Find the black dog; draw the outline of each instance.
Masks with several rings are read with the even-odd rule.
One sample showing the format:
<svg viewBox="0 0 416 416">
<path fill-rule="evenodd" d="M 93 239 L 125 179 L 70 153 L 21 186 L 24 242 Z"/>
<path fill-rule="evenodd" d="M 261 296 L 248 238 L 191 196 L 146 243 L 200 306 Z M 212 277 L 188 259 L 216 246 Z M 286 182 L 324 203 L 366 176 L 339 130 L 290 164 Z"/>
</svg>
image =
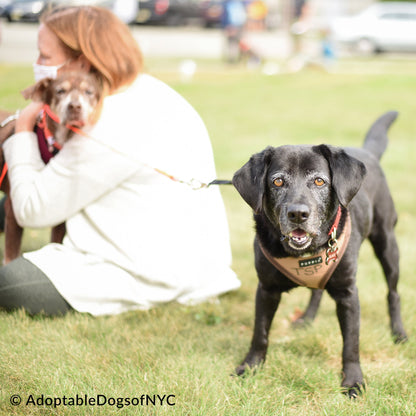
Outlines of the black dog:
<svg viewBox="0 0 416 416">
<path fill-rule="evenodd" d="M 369 130 L 362 149 L 348 148 L 343 149 L 325 145 L 315 146 L 284 146 L 276 148 L 270 147 L 255 155 L 234 175 L 233 183 L 243 198 L 253 209 L 257 232 L 254 244 L 256 268 L 259 280 L 256 297 L 255 326 L 250 350 L 242 363 L 236 370 L 238 375 L 243 374 L 247 366 L 253 367 L 263 362 L 267 353 L 269 329 L 283 293 L 300 285 L 318 289 L 326 289 L 336 303 L 336 309 L 343 339 L 343 375 L 342 386 L 350 397 L 355 397 L 364 386 L 359 359 L 359 341 L 360 309 L 356 282 L 357 260 L 360 247 L 365 237 L 369 239 L 383 268 L 388 286 L 388 301 L 392 332 L 397 342 L 406 340 L 407 336 L 402 324 L 397 286 L 399 275 L 399 254 L 394 231 L 397 217 L 386 180 L 379 164 L 379 160 L 387 145 L 387 130 L 397 116 L 397 112 L 389 112 L 379 118 Z"/>
</svg>

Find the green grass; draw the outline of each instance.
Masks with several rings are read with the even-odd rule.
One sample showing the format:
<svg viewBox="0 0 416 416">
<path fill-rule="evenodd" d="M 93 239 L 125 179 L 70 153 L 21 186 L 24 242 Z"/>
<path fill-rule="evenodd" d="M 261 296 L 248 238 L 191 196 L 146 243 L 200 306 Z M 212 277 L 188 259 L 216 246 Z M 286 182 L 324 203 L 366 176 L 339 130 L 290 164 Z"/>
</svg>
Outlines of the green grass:
<svg viewBox="0 0 416 416">
<path fill-rule="evenodd" d="M 269 351 L 266 363 L 259 371 L 244 378 L 231 377 L 231 373 L 247 351 L 251 336 L 257 279 L 254 272 L 252 250 L 253 227 L 250 210 L 231 186 L 222 189 L 230 224 L 235 269 L 243 282 L 240 290 L 222 297 L 219 303 L 210 303 L 189 307 L 171 304 L 146 312 L 133 312 L 118 316 L 97 318 L 74 313 L 62 318 L 29 317 L 21 311 L 0 314 L 0 415 L 102 415 L 119 414 L 216 416 L 221 415 L 251 416 L 294 415 L 361 415 L 416 415 L 416 372 L 415 355 L 416 312 L 414 274 L 416 267 L 414 236 L 416 228 L 416 197 L 414 181 L 416 173 L 416 133 L 414 95 L 416 88 L 415 61 L 375 61 L 342 63 L 336 72 L 330 74 L 314 69 L 295 74 L 285 74 L 269 77 L 240 68 L 228 69 L 215 62 L 197 62 L 200 69 L 192 83 L 181 83 L 176 70 L 177 61 L 149 61 L 149 70 L 167 81 L 193 104 L 205 121 L 212 139 L 219 177 L 228 178 L 254 153 L 269 145 L 293 143 L 323 143 L 360 146 L 367 128 L 380 114 L 393 108 L 401 113 L 390 133 L 390 145 L 382 160 L 399 213 L 397 234 L 401 251 L 401 276 L 402 314 L 411 341 L 403 345 L 394 345 L 391 340 L 387 315 L 385 282 L 370 246 L 366 243 L 361 250 L 358 280 L 361 303 L 361 362 L 368 388 L 361 398 L 351 402 L 340 393 L 341 339 L 333 302 L 326 294 L 314 326 L 301 330 L 292 330 L 289 319 L 296 309 L 305 307 L 309 294 L 306 289 L 298 289 L 284 296 L 271 330 Z M 68 397 L 105 395 L 110 398 L 173 394 L 175 406 L 161 405 L 139 407 L 87 406 L 11 406 L 9 397 L 18 393 L 25 403 L 28 397 Z M 17 92 L 31 83 L 31 67 L 0 67 L 0 108 L 17 109 L 25 104 Z M 24 250 L 33 250 L 48 241 L 48 230 L 25 230 Z"/>
</svg>

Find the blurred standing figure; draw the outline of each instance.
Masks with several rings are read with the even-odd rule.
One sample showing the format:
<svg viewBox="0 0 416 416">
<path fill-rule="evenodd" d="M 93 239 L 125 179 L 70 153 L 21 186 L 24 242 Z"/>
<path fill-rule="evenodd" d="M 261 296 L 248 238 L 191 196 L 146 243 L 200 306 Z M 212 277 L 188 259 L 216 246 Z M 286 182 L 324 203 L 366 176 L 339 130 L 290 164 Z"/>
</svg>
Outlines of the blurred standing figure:
<svg viewBox="0 0 416 416">
<path fill-rule="evenodd" d="M 239 61 L 241 57 L 241 45 L 245 27 L 247 20 L 247 15 L 245 7 L 241 0 L 225 0 L 223 7 L 222 26 L 224 30 L 226 40 L 225 51 L 226 60 L 231 63 L 235 63 Z"/>
<path fill-rule="evenodd" d="M 293 22 L 290 29 L 294 40 L 294 52 L 299 54 L 302 50 L 302 36 L 306 33 L 308 29 L 308 25 L 309 9 L 307 0 L 293 0 Z"/>
<path fill-rule="evenodd" d="M 309 29 L 309 24 L 310 8 L 307 0 L 293 0 L 292 2 L 291 19 L 290 34 L 292 38 L 292 42 L 293 48 L 292 53 L 292 57 L 289 62 L 290 69 L 293 71 L 299 71 L 304 67 L 308 58 L 305 54 L 305 50 L 304 41 L 305 35 Z"/>
<path fill-rule="evenodd" d="M 267 5 L 264 0 L 253 0 L 247 5 L 248 23 L 248 28 L 251 30 L 264 30 L 266 26 L 266 18 L 268 11 Z"/>
<path fill-rule="evenodd" d="M 136 21 L 137 14 L 139 9 L 138 4 L 138 0 L 115 0 L 113 7 L 113 12 L 120 20 L 126 24 L 130 24 Z"/>
</svg>

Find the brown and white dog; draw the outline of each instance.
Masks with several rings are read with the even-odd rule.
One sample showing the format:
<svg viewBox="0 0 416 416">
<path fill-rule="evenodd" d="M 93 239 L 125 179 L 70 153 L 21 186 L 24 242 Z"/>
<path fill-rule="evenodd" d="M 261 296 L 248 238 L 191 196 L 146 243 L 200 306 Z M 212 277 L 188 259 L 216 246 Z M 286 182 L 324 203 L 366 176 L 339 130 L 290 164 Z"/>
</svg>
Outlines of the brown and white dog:
<svg viewBox="0 0 416 416">
<path fill-rule="evenodd" d="M 38 136 L 38 140 L 41 156 L 45 163 L 58 152 L 62 145 L 84 126 L 94 124 L 97 120 L 101 111 L 103 95 L 103 89 L 96 77 L 91 74 L 76 72 L 67 72 L 60 75 L 55 79 L 45 78 L 22 92 L 23 96 L 27 99 L 44 102 L 45 106 L 37 126 L 35 130 Z M 4 225 L 5 241 L 4 264 L 8 263 L 19 256 L 23 230 L 17 223 L 13 212 L 11 198 L 7 197 L 5 204 L 5 221 Z M 7 138 L 14 133 L 15 122 L 12 116 L 7 122 L 12 113 L 0 110 L 0 146 Z M 64 222 L 52 228 L 51 241 L 61 243 L 66 231 Z M 11 192 L 7 174 L 0 185 L 1 190 L 7 195 Z M 3 153 L 0 148 L 0 167 L 2 171 L 5 164 Z"/>
</svg>

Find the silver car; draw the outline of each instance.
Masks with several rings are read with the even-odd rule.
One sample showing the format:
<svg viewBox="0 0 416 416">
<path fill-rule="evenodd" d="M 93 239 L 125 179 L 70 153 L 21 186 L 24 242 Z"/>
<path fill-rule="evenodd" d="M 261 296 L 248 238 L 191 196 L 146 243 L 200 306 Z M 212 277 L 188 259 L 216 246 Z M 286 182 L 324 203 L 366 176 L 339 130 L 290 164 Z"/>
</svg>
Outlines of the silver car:
<svg viewBox="0 0 416 416">
<path fill-rule="evenodd" d="M 416 52 L 416 3 L 402 2 L 385 2 L 374 4 L 355 16 L 334 18 L 331 23 L 331 32 L 335 41 L 339 43 L 348 45 L 352 47 L 357 51 L 363 53 L 374 53 L 391 51 L 404 52 Z"/>
</svg>

